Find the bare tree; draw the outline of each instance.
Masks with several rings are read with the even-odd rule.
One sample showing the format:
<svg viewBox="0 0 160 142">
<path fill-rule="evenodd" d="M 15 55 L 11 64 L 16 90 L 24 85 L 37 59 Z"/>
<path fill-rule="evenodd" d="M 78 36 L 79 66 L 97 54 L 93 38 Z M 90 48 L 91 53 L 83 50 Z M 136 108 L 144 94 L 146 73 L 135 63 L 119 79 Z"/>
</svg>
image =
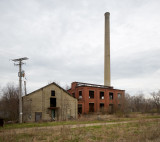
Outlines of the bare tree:
<svg viewBox="0 0 160 142">
<path fill-rule="evenodd" d="M 152 112 L 153 108 L 154 108 L 153 101 L 151 98 L 148 98 L 146 99 L 143 94 L 138 94 L 135 96 L 130 96 L 129 94 L 125 94 L 125 98 L 123 103 L 124 105 L 124 113 L 133 112 L 138 112 L 145 113 Z"/>
<path fill-rule="evenodd" d="M 122 98 L 119 100 L 121 105 L 120 104 L 120 108 L 118 108 L 118 111 L 122 113 L 123 114 L 125 115 L 123 116 L 128 116 L 128 115 L 132 110 L 132 104 L 131 106 L 132 102 L 132 97 L 127 93 L 126 93 L 124 98 Z"/>
<path fill-rule="evenodd" d="M 155 92 L 151 93 L 151 95 L 153 99 L 154 104 L 156 105 L 157 111 L 158 112 L 160 113 L 160 90 L 157 92 Z"/>
<path fill-rule="evenodd" d="M 2 90 L 2 96 L 0 104 L 1 104 L 0 106 L 0 110 L 2 114 L 3 112 L 3 117 L 7 118 L 9 120 L 13 121 L 17 121 L 18 119 L 18 89 L 15 85 L 14 83 L 8 83 Z"/>
<path fill-rule="evenodd" d="M 150 113 L 154 113 L 155 106 L 154 102 L 152 98 L 147 98 L 149 99 L 145 99 L 145 112 Z"/>
<path fill-rule="evenodd" d="M 134 95 L 133 100 L 134 101 L 133 104 L 134 102 L 135 111 L 140 112 L 144 112 L 145 100 L 144 95 L 143 94 L 139 94 L 135 96 Z"/>
</svg>

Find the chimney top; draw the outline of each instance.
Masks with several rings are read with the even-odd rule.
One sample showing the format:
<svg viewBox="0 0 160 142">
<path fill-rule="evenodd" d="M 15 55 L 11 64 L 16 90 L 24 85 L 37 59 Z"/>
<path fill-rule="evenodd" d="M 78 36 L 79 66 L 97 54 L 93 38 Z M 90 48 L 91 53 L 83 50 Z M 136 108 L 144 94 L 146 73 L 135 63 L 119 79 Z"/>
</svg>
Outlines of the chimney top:
<svg viewBox="0 0 160 142">
<path fill-rule="evenodd" d="M 109 16 L 110 14 L 111 13 L 107 12 L 104 14 Z"/>
</svg>

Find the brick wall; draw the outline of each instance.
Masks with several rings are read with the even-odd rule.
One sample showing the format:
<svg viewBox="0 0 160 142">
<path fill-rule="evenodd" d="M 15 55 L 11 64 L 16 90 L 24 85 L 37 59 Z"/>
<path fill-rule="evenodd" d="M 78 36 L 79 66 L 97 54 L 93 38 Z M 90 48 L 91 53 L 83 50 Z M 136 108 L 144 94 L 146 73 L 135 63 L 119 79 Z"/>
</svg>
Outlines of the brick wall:
<svg viewBox="0 0 160 142">
<path fill-rule="evenodd" d="M 109 104 L 113 104 L 115 106 L 113 107 L 118 107 L 118 103 L 119 104 L 123 105 L 123 102 L 119 100 L 125 99 L 124 98 L 125 91 L 124 90 L 114 89 L 111 87 L 106 88 L 103 86 L 99 86 L 101 87 L 95 85 L 91 85 L 87 86 L 87 85 L 78 86 L 78 84 L 77 82 L 73 82 L 71 86 L 71 87 L 72 88 L 67 91 L 71 94 L 75 93 L 75 98 L 79 99 L 78 100 L 78 104 L 81 104 L 82 106 L 82 114 L 88 114 L 89 112 L 89 105 L 90 103 L 94 103 L 94 112 L 96 112 L 100 111 L 100 105 L 101 103 L 104 104 L 104 110 L 107 111 L 109 110 Z M 94 91 L 94 98 L 89 98 L 89 91 Z M 109 92 L 112 92 L 113 94 L 113 100 L 110 100 L 109 96 Z M 100 99 L 100 92 L 104 92 L 104 99 Z M 79 91 L 82 91 L 82 98 L 79 98 Z M 118 99 L 118 93 L 122 94 L 121 99 Z"/>
</svg>

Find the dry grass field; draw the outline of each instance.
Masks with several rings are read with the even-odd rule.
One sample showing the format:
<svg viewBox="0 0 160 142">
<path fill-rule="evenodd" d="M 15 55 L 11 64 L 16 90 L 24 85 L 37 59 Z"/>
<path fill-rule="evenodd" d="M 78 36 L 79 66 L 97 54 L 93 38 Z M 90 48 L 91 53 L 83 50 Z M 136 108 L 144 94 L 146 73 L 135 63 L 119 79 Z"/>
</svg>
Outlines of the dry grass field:
<svg viewBox="0 0 160 142">
<path fill-rule="evenodd" d="M 96 115 L 92 117 L 82 118 L 76 121 L 72 121 L 43 123 L 31 123 L 28 128 L 28 124 L 21 124 L 21 127 L 18 127 L 18 124 L 13 124 L 0 129 L 0 142 L 99 142 L 97 141 L 104 142 L 141 142 L 160 142 L 160 115 L 153 116 L 147 115 L 138 115 L 134 116 L 134 115 L 129 118 L 118 118 L 114 116 L 98 116 Z M 86 126 L 89 124 L 91 126 Z"/>
</svg>

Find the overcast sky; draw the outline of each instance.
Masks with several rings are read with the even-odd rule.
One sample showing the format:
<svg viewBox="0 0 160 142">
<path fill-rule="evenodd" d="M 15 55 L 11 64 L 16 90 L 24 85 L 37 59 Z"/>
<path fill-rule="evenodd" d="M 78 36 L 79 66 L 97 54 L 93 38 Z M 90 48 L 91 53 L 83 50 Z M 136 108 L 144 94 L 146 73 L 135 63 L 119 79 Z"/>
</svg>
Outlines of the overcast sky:
<svg viewBox="0 0 160 142">
<path fill-rule="evenodd" d="M 57 82 L 63 87 L 65 87 L 67 83 L 69 86 L 71 82 L 76 81 L 103 85 L 104 79 L 104 12 L 110 12 L 110 18 L 111 58 L 111 85 L 115 88 L 122 89 L 131 94 L 135 94 L 138 92 L 142 92 L 148 94 L 153 91 L 160 89 L 160 7 L 160 0 L 0 0 L 0 85 L 2 89 L 8 82 L 13 82 L 18 85 L 18 66 L 14 66 L 12 59 L 23 57 L 28 57 L 29 59 L 23 67 L 26 73 L 28 93 L 37 89 L 53 81 Z"/>
</svg>

